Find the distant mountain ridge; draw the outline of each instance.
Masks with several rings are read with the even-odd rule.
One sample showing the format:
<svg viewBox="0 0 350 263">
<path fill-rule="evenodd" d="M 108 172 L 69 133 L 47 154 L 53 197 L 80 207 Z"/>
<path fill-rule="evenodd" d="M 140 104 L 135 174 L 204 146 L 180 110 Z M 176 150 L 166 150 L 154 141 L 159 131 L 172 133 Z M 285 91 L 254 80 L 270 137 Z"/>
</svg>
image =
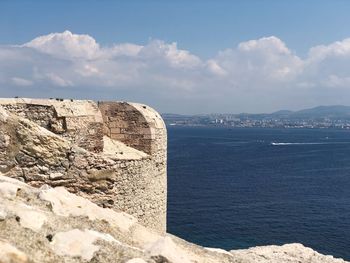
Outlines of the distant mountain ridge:
<svg viewBox="0 0 350 263">
<path fill-rule="evenodd" d="M 311 108 L 301 110 L 297 111 L 279 111 L 269 114 L 273 116 L 276 115 L 285 115 L 285 117 L 290 118 L 307 118 L 305 119 L 314 118 L 319 118 L 340 119 L 350 119 L 350 106 L 338 105 L 333 105 L 329 106 L 319 106 Z"/>
<path fill-rule="evenodd" d="M 281 110 L 271 113 L 250 113 L 228 114 L 201 114 L 195 115 L 185 114 L 187 115 L 166 113 L 162 114 L 164 119 L 170 119 L 198 117 L 211 116 L 225 116 L 229 115 L 241 118 L 250 118 L 261 119 L 268 118 L 291 119 L 322 119 L 326 118 L 333 119 L 343 119 L 350 120 L 350 106 L 338 105 L 332 105 L 328 106 L 319 106 L 311 108 L 304 109 L 296 111 L 285 110 Z"/>
</svg>

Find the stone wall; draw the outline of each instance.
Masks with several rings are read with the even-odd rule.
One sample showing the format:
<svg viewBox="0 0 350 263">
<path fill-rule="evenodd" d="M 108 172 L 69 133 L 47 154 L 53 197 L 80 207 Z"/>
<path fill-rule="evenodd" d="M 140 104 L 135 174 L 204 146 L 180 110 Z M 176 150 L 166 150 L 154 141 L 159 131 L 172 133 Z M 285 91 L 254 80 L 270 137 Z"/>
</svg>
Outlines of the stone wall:
<svg viewBox="0 0 350 263">
<path fill-rule="evenodd" d="M 150 154 L 154 153 L 156 150 L 153 143 L 157 140 L 156 135 L 156 129 L 162 129 L 163 125 L 161 122 L 161 117 L 151 109 L 145 105 L 126 103 L 128 102 L 99 102 L 98 105 L 102 114 L 104 125 L 104 133 L 113 139 L 121 141 L 127 145 Z"/>
<path fill-rule="evenodd" d="M 0 99 L 0 104 L 4 109 L 19 116 L 30 120 L 47 129 L 56 134 L 58 134 L 85 149 L 96 152 L 103 152 L 103 139 L 101 135 L 103 132 L 103 126 L 102 117 L 95 103 L 91 101 L 56 100 L 56 99 L 45 100 L 37 99 Z"/>
<path fill-rule="evenodd" d="M 24 118 L 29 119 L 41 126 L 47 129 L 51 130 L 51 129 L 59 131 L 61 129 L 63 129 L 63 125 L 62 121 L 57 118 L 56 112 L 53 106 L 47 105 L 24 104 L 17 103 L 15 104 L 4 104 L 2 105 L 4 109 L 17 115 Z"/>
<path fill-rule="evenodd" d="M 95 103 L 90 101 L 72 101 L 40 100 L 20 100 L 0 100 L 0 105 L 7 109 L 0 114 L 7 117 L 0 121 L 0 171 L 11 177 L 24 181 L 35 187 L 39 187 L 45 184 L 66 187 L 69 191 L 85 197 L 103 207 L 107 207 L 133 215 L 143 224 L 164 233 L 166 226 L 166 131 L 165 126 L 158 113 L 145 105 L 117 102 L 99 103 L 102 114 Z M 127 111 L 122 111 L 125 130 L 120 129 L 121 132 L 133 132 L 134 138 L 126 137 L 128 141 L 117 140 L 109 134 L 103 132 L 110 123 L 104 124 L 103 119 L 115 116 L 118 111 L 109 112 L 106 105 L 114 109 L 132 109 L 128 119 Z M 52 129 L 52 122 L 56 122 L 63 119 L 62 130 Z M 139 146 L 132 142 L 132 138 L 137 142 Z"/>
<path fill-rule="evenodd" d="M 148 106 L 142 104 L 123 102 L 99 102 L 98 105 L 102 115 L 104 126 L 104 134 L 111 138 L 122 142 L 129 146 L 144 152 L 150 155 L 151 166 L 153 170 L 150 176 L 144 176 L 145 181 L 144 186 L 146 186 L 145 191 L 154 193 L 148 197 L 147 203 L 158 203 L 159 214 L 154 214 L 159 222 L 157 223 L 166 222 L 166 203 L 167 183 L 166 179 L 167 145 L 167 135 L 165 125 L 160 115 L 155 110 Z M 151 207 L 152 211 L 156 208 Z"/>
</svg>

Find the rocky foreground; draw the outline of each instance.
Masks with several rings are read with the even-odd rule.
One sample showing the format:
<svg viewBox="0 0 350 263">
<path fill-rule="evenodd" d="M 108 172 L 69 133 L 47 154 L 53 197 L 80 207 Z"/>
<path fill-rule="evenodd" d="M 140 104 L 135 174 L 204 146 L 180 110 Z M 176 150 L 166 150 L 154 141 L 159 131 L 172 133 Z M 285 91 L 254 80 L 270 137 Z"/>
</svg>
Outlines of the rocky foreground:
<svg viewBox="0 0 350 263">
<path fill-rule="evenodd" d="M 140 225 L 134 217 L 124 213 L 119 213 L 107 208 L 103 208 L 83 198 L 70 193 L 63 187 L 52 188 L 44 185 L 39 189 L 31 187 L 24 183 L 0 174 L 0 263 L 51 262 L 103 262 L 152 263 L 170 262 L 175 263 L 204 262 L 280 262 L 298 263 L 303 262 L 345 262 L 344 260 L 322 255 L 300 244 L 290 244 L 282 246 L 271 246 L 259 247 L 243 250 L 224 251 L 220 249 L 206 248 L 192 244 L 169 234 L 160 235 Z"/>
</svg>

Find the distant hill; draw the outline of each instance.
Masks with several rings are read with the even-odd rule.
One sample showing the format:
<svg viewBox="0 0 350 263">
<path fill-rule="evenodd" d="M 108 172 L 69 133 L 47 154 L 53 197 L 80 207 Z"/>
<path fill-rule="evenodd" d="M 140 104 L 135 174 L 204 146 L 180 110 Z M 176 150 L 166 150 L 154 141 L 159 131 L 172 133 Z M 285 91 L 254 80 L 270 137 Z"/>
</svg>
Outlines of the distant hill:
<svg viewBox="0 0 350 263">
<path fill-rule="evenodd" d="M 333 119 L 350 119 L 350 106 L 336 105 L 333 105 L 329 106 L 319 106 L 312 108 L 295 111 L 282 110 L 269 114 L 265 114 L 265 117 L 287 118 L 292 119 L 322 119 L 326 118 Z"/>
<path fill-rule="evenodd" d="M 214 114 L 225 116 L 229 115 L 239 117 L 237 118 L 258 119 L 272 118 L 283 119 L 322 119 L 326 118 L 334 120 L 334 119 L 345 120 L 350 120 L 350 106 L 336 105 L 329 106 L 319 106 L 312 108 L 300 110 L 299 111 L 281 110 L 271 113 L 249 114 L 250 113 L 230 114 Z M 212 116 L 212 114 L 204 115 L 189 115 L 171 114 L 162 114 L 163 118 L 167 120 L 184 119 L 198 118 L 202 118 L 206 116 Z"/>
<path fill-rule="evenodd" d="M 293 113 L 293 111 L 287 110 L 281 110 L 277 111 L 271 114 L 276 115 L 288 115 L 292 113 Z"/>
<path fill-rule="evenodd" d="M 290 119 L 322 119 L 326 118 L 333 119 L 350 119 L 350 106 L 336 105 L 330 106 L 319 106 L 312 108 L 300 110 L 299 111 L 281 110 L 271 113 L 255 114 L 251 114 L 245 113 L 237 114 L 235 115 L 241 118 L 245 118 L 262 119 L 267 118 Z"/>
<path fill-rule="evenodd" d="M 341 119 L 350 119 L 350 106 L 336 105 L 332 105 L 334 106 L 320 106 L 308 109 L 306 109 L 294 112 L 289 115 L 289 117 L 298 118 L 320 118 Z"/>
<path fill-rule="evenodd" d="M 317 119 L 321 118 L 338 119 L 350 119 L 350 106 L 336 105 L 332 105 L 330 106 L 319 106 L 312 108 L 300 110 L 299 111 L 281 110 L 272 113 L 250 114 L 246 113 L 232 114 L 239 117 L 256 118 L 254 119 L 271 118 L 279 118 L 302 119 Z"/>
</svg>

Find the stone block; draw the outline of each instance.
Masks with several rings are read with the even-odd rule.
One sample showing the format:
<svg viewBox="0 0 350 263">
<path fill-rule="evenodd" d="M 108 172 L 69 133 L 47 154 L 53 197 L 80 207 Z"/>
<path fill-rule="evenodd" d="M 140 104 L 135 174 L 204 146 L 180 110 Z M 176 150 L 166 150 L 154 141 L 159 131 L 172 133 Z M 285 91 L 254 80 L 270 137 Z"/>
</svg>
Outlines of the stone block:
<svg viewBox="0 0 350 263">
<path fill-rule="evenodd" d="M 125 139 L 125 135 L 123 134 L 115 134 L 111 133 L 111 139 L 117 140 L 121 140 Z"/>
<path fill-rule="evenodd" d="M 121 129 L 119 128 L 111 128 L 110 130 L 111 134 L 117 134 L 121 133 Z"/>
</svg>

